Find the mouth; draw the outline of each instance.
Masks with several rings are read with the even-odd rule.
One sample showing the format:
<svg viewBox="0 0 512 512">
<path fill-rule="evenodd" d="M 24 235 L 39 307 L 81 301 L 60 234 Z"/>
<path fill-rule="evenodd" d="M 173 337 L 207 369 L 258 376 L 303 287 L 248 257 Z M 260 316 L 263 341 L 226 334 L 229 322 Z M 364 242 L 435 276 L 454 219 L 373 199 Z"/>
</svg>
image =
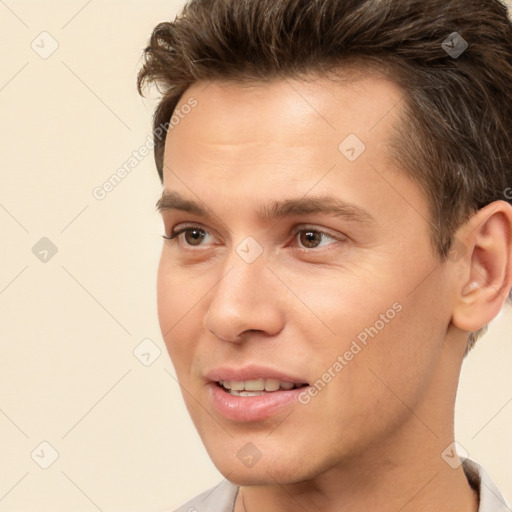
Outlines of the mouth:
<svg viewBox="0 0 512 512">
<path fill-rule="evenodd" d="M 282 381 L 272 378 L 260 378 L 251 380 L 239 381 L 231 380 L 233 381 L 217 381 L 216 385 L 226 392 L 233 396 L 242 397 L 253 397 L 260 396 L 281 391 L 288 391 L 308 386 L 308 383 L 298 383 L 286 381 Z"/>
<path fill-rule="evenodd" d="M 262 421 L 280 414 L 286 409 L 297 405 L 299 401 L 299 396 L 309 385 L 300 377 L 284 373 L 278 369 L 254 365 L 237 368 L 233 367 L 219 368 L 210 372 L 206 375 L 208 394 L 208 400 L 215 411 L 227 420 L 231 421 L 248 423 Z"/>
</svg>

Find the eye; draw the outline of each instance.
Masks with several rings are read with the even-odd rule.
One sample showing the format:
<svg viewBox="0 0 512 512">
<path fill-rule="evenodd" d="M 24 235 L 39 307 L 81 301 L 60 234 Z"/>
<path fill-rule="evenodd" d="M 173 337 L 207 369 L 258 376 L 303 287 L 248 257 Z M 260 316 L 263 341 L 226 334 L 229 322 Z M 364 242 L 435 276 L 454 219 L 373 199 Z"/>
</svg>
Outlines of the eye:
<svg viewBox="0 0 512 512">
<path fill-rule="evenodd" d="M 207 231 L 197 226 L 185 226 L 178 230 L 174 229 L 170 236 L 162 235 L 164 239 L 171 241 L 177 238 L 183 234 L 183 238 L 185 245 L 194 247 L 202 245 L 203 240 L 207 239 L 207 236 L 210 236 Z"/>
<path fill-rule="evenodd" d="M 322 230 L 318 229 L 311 228 L 299 227 L 294 232 L 294 237 L 298 239 L 302 247 L 298 247 L 303 250 L 314 249 L 320 247 L 322 240 L 327 239 L 333 240 L 335 242 L 341 240 Z M 332 245 L 330 244 L 322 244 L 325 245 Z"/>
<path fill-rule="evenodd" d="M 299 250 L 307 251 L 328 245 L 332 245 L 332 243 L 321 243 L 325 240 L 334 242 L 339 241 L 343 240 L 321 229 L 301 226 L 293 230 L 293 239 L 298 241 Z M 173 229 L 170 236 L 161 235 L 163 238 L 171 242 L 183 235 L 182 239 L 186 247 L 198 247 L 202 245 L 208 245 L 204 241 L 211 237 L 210 233 L 204 229 L 198 226 L 184 226 L 178 229 Z"/>
</svg>

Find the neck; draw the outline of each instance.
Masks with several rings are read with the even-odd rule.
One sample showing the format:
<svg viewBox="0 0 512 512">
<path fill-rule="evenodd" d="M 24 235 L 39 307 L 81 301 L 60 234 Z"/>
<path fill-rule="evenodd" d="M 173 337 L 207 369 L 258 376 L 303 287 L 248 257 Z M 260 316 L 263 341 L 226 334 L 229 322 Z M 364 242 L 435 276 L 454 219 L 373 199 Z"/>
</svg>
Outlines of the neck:
<svg viewBox="0 0 512 512">
<path fill-rule="evenodd" d="M 332 471 L 314 481 L 282 485 L 241 487 L 234 512 L 256 512 L 263 510 L 270 512 L 294 512 L 298 510 L 332 512 L 359 512 L 367 510 L 378 510 L 382 512 L 430 512 L 434 509 L 438 512 L 477 512 L 479 505 L 478 495 L 470 486 L 461 466 L 454 470 L 444 462 L 425 461 L 417 454 L 411 454 L 415 461 L 405 465 L 397 466 L 385 461 L 373 465 L 372 469 L 366 471 L 362 468 Z"/>
</svg>

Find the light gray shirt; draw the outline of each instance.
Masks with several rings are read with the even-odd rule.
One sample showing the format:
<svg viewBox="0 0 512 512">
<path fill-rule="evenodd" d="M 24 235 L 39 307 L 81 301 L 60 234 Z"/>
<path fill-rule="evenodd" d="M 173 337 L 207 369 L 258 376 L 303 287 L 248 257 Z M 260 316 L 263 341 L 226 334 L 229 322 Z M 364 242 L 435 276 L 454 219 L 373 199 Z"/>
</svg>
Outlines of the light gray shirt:
<svg viewBox="0 0 512 512">
<path fill-rule="evenodd" d="M 511 508 L 507 504 L 505 500 L 485 470 L 477 463 L 469 459 L 461 458 L 462 466 L 469 483 L 476 490 L 479 495 L 479 507 L 478 512 L 512 512 Z M 195 498 L 178 508 L 173 512 L 233 512 L 236 499 L 238 493 L 239 487 L 226 480 L 225 480 L 217 486 L 199 495 Z"/>
</svg>

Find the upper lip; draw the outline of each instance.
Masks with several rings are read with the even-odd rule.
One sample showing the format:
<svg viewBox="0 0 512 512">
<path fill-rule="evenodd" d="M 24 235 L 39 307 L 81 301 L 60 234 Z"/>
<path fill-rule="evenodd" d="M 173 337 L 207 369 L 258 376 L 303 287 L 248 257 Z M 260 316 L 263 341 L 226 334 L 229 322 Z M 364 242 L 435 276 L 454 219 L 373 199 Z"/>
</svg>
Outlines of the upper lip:
<svg viewBox="0 0 512 512">
<path fill-rule="evenodd" d="M 268 367 L 252 364 L 241 367 L 227 367 L 229 366 L 215 368 L 207 372 L 206 379 L 213 382 L 226 381 L 242 381 L 262 379 L 275 379 L 284 382 L 291 382 L 297 384 L 303 384 L 307 383 L 307 379 L 288 374 L 280 370 Z"/>
</svg>

